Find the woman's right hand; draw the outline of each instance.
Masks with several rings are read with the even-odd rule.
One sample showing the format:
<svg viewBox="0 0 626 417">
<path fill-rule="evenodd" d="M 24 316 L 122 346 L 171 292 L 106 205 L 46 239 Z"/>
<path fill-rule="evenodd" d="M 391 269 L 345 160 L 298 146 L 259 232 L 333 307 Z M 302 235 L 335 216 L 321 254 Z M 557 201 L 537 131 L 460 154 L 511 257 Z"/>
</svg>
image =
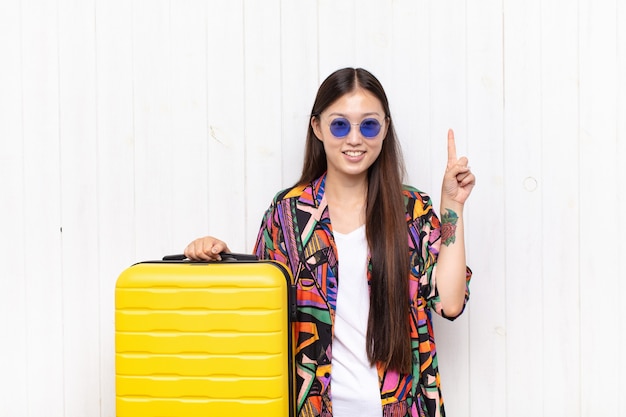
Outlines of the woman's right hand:
<svg viewBox="0 0 626 417">
<path fill-rule="evenodd" d="M 219 254 L 223 252 L 230 252 L 230 250 L 225 242 L 211 236 L 207 236 L 193 240 L 185 249 L 184 253 L 187 258 L 198 261 L 210 261 L 221 260 L 221 256 Z"/>
</svg>

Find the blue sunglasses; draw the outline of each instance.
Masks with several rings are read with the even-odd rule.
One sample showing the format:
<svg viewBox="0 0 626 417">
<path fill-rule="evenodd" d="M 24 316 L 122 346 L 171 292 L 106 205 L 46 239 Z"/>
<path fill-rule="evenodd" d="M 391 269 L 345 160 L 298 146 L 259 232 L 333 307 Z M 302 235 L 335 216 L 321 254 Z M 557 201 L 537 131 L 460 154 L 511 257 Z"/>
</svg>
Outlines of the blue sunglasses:
<svg viewBox="0 0 626 417">
<path fill-rule="evenodd" d="M 360 133 L 366 138 L 371 139 L 376 137 L 380 132 L 381 128 L 381 124 L 376 118 L 367 118 L 359 123 L 352 123 L 347 119 L 343 117 L 339 117 L 332 120 L 329 125 L 330 131 L 336 138 L 342 138 L 347 136 L 351 130 L 351 126 L 359 126 Z"/>
</svg>

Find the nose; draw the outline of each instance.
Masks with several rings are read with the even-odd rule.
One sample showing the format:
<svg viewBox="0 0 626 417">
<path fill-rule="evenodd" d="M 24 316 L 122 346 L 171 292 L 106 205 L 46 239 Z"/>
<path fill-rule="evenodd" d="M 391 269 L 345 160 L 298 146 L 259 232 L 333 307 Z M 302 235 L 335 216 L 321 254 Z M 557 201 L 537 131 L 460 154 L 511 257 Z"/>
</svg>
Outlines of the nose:
<svg viewBox="0 0 626 417">
<path fill-rule="evenodd" d="M 347 143 L 356 145 L 361 143 L 363 139 L 362 134 L 360 130 L 360 123 L 351 123 L 351 128 L 346 138 Z"/>
</svg>

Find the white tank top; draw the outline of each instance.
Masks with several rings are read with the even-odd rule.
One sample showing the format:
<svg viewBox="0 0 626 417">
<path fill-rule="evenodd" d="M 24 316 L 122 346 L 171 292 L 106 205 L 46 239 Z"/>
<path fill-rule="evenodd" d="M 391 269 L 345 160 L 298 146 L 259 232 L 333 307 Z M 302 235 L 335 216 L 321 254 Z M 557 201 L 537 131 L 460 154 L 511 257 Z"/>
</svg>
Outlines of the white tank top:
<svg viewBox="0 0 626 417">
<path fill-rule="evenodd" d="M 338 278 L 339 282 L 332 349 L 331 393 L 333 417 L 382 417 L 382 407 L 378 377 L 376 367 L 370 365 L 366 352 L 366 338 L 369 307 L 369 291 L 367 279 L 367 263 L 368 249 L 364 225 L 348 234 L 333 232 L 338 252 L 339 266 Z"/>
</svg>

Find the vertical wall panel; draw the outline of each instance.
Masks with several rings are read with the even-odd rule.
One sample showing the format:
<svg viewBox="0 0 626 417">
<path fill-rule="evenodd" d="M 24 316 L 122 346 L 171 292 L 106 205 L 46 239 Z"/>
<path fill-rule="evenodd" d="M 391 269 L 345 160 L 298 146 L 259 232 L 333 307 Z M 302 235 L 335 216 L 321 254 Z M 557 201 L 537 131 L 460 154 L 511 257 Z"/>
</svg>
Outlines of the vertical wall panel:
<svg viewBox="0 0 626 417">
<path fill-rule="evenodd" d="M 169 221 L 172 225 L 172 238 L 168 253 L 180 253 L 189 241 L 197 237 L 206 229 L 206 216 L 208 204 L 206 189 L 208 184 L 207 167 L 208 136 L 207 79 L 207 10 L 206 1 L 196 0 L 183 2 L 171 2 L 170 7 L 171 47 L 169 60 L 171 67 L 170 81 L 171 85 L 170 95 L 171 107 L 171 135 L 165 143 L 171 158 L 171 190 L 172 206 Z"/>
<path fill-rule="evenodd" d="M 613 414 L 622 393 L 618 391 L 620 379 L 618 364 L 621 356 L 615 333 L 619 326 L 620 298 L 620 282 L 624 278 L 614 274 L 625 254 L 618 252 L 621 236 L 598 224 L 607 224 L 607 220 L 617 214 L 619 190 L 623 190 L 623 180 L 617 178 L 617 91 L 617 53 L 616 1 L 601 2 L 581 0 L 579 4 L 580 28 L 580 169 L 579 173 L 580 189 L 580 295 L 581 340 L 581 369 L 582 415 L 592 415 Z"/>
<path fill-rule="evenodd" d="M 626 5 L 622 2 L 617 2 L 617 28 L 616 32 L 617 44 L 617 134 L 617 178 L 626 178 L 626 165 L 622 162 L 626 160 L 626 78 L 622 75 L 626 73 L 626 25 Z M 618 345 L 618 351 L 623 353 L 626 349 L 626 309 L 620 308 L 618 312 L 619 320 L 619 328 L 617 332 L 619 336 Z M 615 274 L 619 277 L 620 286 L 618 294 L 626 294 L 626 270 L 626 263 L 621 255 Z M 619 180 L 617 193 L 618 203 L 617 213 L 626 213 L 626 182 Z M 616 218 L 612 216 L 611 224 L 615 224 L 618 230 L 618 236 L 626 236 L 626 221 L 622 215 Z M 626 375 L 626 358 L 621 354 L 619 358 L 618 375 Z M 626 254 L 626 244 L 623 239 L 618 239 L 617 254 Z M 626 403 L 620 401 L 617 408 L 618 415 L 626 416 Z M 618 379 L 618 392 L 626 392 L 626 383 L 622 377 Z"/>
<path fill-rule="evenodd" d="M 26 337 L 27 333 L 26 309 L 25 258 L 24 175 L 24 156 L 22 126 L 22 98 L 21 9 L 19 2 L 1 2 L 0 7 L 0 55 L 2 62 L 0 66 L 0 140 L 2 144 L 0 148 L 0 194 L 2 201 L 0 220 L 0 229 L 3 235 L 0 239 L 0 264 L 3 265 L 0 275 L 0 318 L 3 334 L 10 335 L 10 343 L 2 343 L 0 358 L 0 375 L 12 376 L 0 378 L 0 415 L 23 417 L 27 416 L 28 389 L 26 375 L 24 371 L 27 367 Z"/>
<path fill-rule="evenodd" d="M 282 133 L 282 187 L 291 186 L 300 177 L 303 161 L 305 143 L 310 113 L 318 86 L 317 47 L 317 6 L 315 2 L 283 2 L 281 4 L 281 59 Z"/>
<path fill-rule="evenodd" d="M 379 78 L 385 87 L 393 82 L 399 81 L 392 76 L 392 56 L 393 48 L 391 47 L 393 39 L 392 34 L 393 0 L 362 0 L 354 3 L 354 7 L 351 13 L 355 17 L 354 31 L 352 38 L 354 42 L 355 59 L 352 65 L 366 68 Z"/>
<path fill-rule="evenodd" d="M 432 183 L 421 186 L 432 196 L 435 211 L 440 215 L 440 196 L 441 184 L 447 161 L 447 132 L 450 127 L 454 130 L 458 155 L 466 155 L 468 142 L 467 119 L 467 67 L 466 10 L 465 5 L 449 2 L 430 3 L 430 90 L 431 144 L 430 153 L 423 156 L 431 159 Z M 437 344 L 444 395 L 446 399 L 446 410 L 449 415 L 467 415 L 470 403 L 468 386 L 469 380 L 469 325 L 469 315 L 464 314 L 452 323 L 434 314 L 434 330 Z"/>
<path fill-rule="evenodd" d="M 428 1 L 403 0 L 392 2 L 393 12 L 390 30 L 391 34 L 391 68 L 386 76 L 389 81 L 385 87 L 390 103 L 395 128 L 401 144 L 406 165 L 407 175 L 406 182 L 420 189 L 424 189 L 431 183 L 432 169 L 432 161 L 428 157 L 432 144 L 430 126 L 430 63 L 429 59 L 430 47 L 430 22 Z M 439 172 L 434 173 L 439 177 Z"/>
<path fill-rule="evenodd" d="M 61 261 L 61 239 L 59 135 L 59 88 L 58 9 L 56 3 L 22 1 L 22 69 L 24 168 L 24 230 L 26 309 L 27 342 L 25 348 L 28 359 L 25 371 L 28 386 L 29 398 L 26 407 L 28 416 L 62 417 L 64 412 L 63 319 L 63 279 Z"/>
<path fill-rule="evenodd" d="M 246 249 L 250 251 L 256 239 L 261 219 L 274 195 L 282 186 L 281 169 L 282 152 L 281 147 L 281 101 L 280 0 L 267 0 L 263 2 L 249 0 L 244 2 L 245 93 L 245 152 L 246 174 L 245 185 L 248 198 L 246 202 Z"/>
<path fill-rule="evenodd" d="M 253 232 L 246 230 L 246 218 L 247 206 L 245 156 L 245 116 L 244 47 L 244 22 L 243 1 L 231 1 L 211 0 L 208 7 L 207 44 L 207 78 L 208 132 L 208 165 L 207 176 L 209 181 L 206 191 L 199 188 L 198 192 L 206 192 L 208 200 L 208 230 L 198 230 L 199 236 L 209 233 L 226 241 L 232 251 L 247 251 L 246 242 L 252 239 Z"/>
<path fill-rule="evenodd" d="M 466 239 L 468 263 L 476 276 L 471 285 L 471 298 L 469 310 L 469 373 L 468 384 L 470 411 L 467 415 L 506 416 L 506 317 L 505 210 L 503 177 L 505 168 L 503 134 L 503 42 L 502 1 L 496 0 L 467 5 L 467 137 L 465 141 L 469 163 L 477 176 L 477 186 L 466 206 Z"/>
<path fill-rule="evenodd" d="M 114 288 L 117 277 L 123 269 L 140 260 L 135 255 L 134 181 L 133 90 L 132 33 L 132 3 L 125 0 L 97 0 L 95 8 L 96 65 L 97 135 L 98 219 L 98 274 L 100 282 L 100 299 L 99 303 L 100 317 L 100 378 L 101 417 L 115 416 L 114 341 Z"/>
<path fill-rule="evenodd" d="M 431 137 L 432 180 L 430 185 L 426 186 L 426 190 L 432 194 L 437 212 L 439 211 L 439 192 L 447 158 L 447 132 L 450 127 L 454 130 L 457 144 L 457 150 L 460 155 L 466 154 L 468 141 L 467 132 L 467 38 L 466 7 L 457 3 L 444 2 L 430 4 L 430 87 Z"/>
<path fill-rule="evenodd" d="M 543 206 L 542 198 L 543 176 L 541 160 L 542 141 L 541 122 L 541 0 L 523 2 L 504 1 L 504 147 L 505 263 L 506 294 L 505 299 L 506 313 L 506 389 L 504 398 L 507 416 L 513 417 L 531 415 L 542 408 L 547 387 L 543 377 L 543 315 L 542 268 L 543 254 L 541 245 Z M 493 178 L 494 184 L 484 184 L 489 188 L 497 185 L 498 178 Z"/>
<path fill-rule="evenodd" d="M 173 226 L 170 222 L 174 203 L 172 199 L 172 171 L 180 167 L 174 167 L 171 149 L 173 130 L 171 111 L 171 81 L 172 69 L 171 54 L 172 42 L 170 20 L 170 2 L 165 0 L 159 1 L 137 1 L 133 3 L 133 69 L 135 168 L 135 224 L 138 259 L 152 259 L 169 251 L 171 244 Z"/>
<path fill-rule="evenodd" d="M 64 385 L 64 417 L 98 416 L 100 407 L 99 344 L 99 310 L 90 307 L 99 303 L 99 281 L 97 259 L 98 252 L 97 197 L 97 157 L 95 89 L 95 10 L 93 1 L 62 0 L 58 3 L 59 41 L 59 111 L 61 203 L 63 297 Z"/>
<path fill-rule="evenodd" d="M 332 0 L 319 0 L 317 21 L 318 27 L 318 50 L 319 60 L 318 64 L 319 72 L 319 84 L 331 73 L 339 68 L 360 66 L 356 59 L 357 53 L 355 46 L 356 42 L 355 36 L 356 19 L 354 10 L 357 4 L 356 0 L 347 0 L 339 2 Z"/>
<path fill-rule="evenodd" d="M 541 80 L 542 102 L 542 170 L 541 187 L 543 207 L 542 241 L 543 267 L 542 281 L 543 304 L 542 364 L 546 391 L 543 403 L 543 415 L 580 416 L 580 368 L 578 364 L 580 356 L 579 285 L 579 229 L 571 226 L 579 223 L 579 183 L 577 178 L 579 153 L 578 116 L 579 103 L 578 90 L 578 44 L 571 39 L 576 39 L 578 31 L 578 4 L 566 0 L 546 2 L 542 0 L 541 17 Z"/>
</svg>

